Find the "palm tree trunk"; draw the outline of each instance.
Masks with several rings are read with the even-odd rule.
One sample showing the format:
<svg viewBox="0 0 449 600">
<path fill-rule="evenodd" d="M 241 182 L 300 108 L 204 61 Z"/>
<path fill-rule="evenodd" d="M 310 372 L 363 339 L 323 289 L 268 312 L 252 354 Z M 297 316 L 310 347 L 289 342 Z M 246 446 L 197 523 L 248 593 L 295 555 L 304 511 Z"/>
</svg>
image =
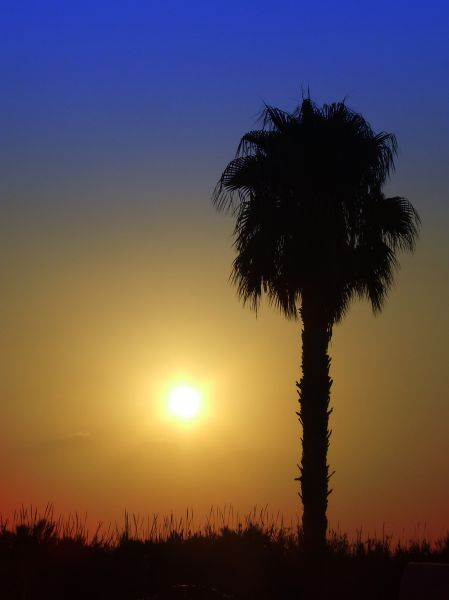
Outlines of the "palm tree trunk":
<svg viewBox="0 0 449 600">
<path fill-rule="evenodd" d="M 304 548 L 308 558 L 323 556 L 326 546 L 327 516 L 329 470 L 327 459 L 330 433 L 328 428 L 330 392 L 332 381 L 329 376 L 330 358 L 328 354 L 328 347 L 332 333 L 331 322 L 318 294 L 303 294 L 301 312 L 303 324 L 302 339 L 302 378 L 298 386 L 300 410 L 298 414 L 302 427 L 302 456 L 300 468 L 300 495 L 303 505 L 302 523 Z"/>
</svg>

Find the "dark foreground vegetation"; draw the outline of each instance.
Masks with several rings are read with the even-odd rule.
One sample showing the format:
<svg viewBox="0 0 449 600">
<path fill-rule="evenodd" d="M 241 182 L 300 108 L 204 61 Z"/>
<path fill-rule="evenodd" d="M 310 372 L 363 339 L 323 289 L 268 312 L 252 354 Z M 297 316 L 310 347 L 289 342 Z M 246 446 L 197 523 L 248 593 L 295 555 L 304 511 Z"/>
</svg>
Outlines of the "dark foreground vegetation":
<svg viewBox="0 0 449 600">
<path fill-rule="evenodd" d="M 125 515 L 124 527 L 100 527 L 90 535 L 84 521 L 75 516 L 65 520 L 55 518 L 50 506 L 41 514 L 32 509 L 23 509 L 10 521 L 0 520 L 0 598 L 7 600 L 100 599 L 152 600 L 170 598 L 286 599 L 303 597 L 304 554 L 300 528 L 284 527 L 278 519 L 269 517 L 266 510 L 254 511 L 239 522 L 238 516 L 231 519 L 229 510 L 212 510 L 202 529 L 194 528 L 192 515 L 187 512 L 184 518 L 177 520 L 173 517 L 142 519 Z M 403 570 L 408 561 L 449 562 L 449 534 L 431 544 L 427 539 L 394 545 L 388 535 L 380 539 L 364 538 L 360 533 L 352 543 L 344 534 L 331 533 L 328 539 L 328 549 L 317 584 L 323 589 L 321 597 L 335 599 L 397 599 Z"/>
</svg>

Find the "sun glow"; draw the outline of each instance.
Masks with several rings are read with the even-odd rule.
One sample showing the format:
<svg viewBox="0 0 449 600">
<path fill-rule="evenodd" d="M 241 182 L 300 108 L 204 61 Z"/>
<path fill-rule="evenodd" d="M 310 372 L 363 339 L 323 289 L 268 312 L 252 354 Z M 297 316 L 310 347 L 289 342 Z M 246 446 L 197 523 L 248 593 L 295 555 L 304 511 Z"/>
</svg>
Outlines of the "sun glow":
<svg viewBox="0 0 449 600">
<path fill-rule="evenodd" d="M 172 389 L 169 395 L 168 410 L 174 416 L 183 420 L 192 420 L 198 415 L 201 409 L 201 393 L 196 389 L 186 385 L 178 385 Z"/>
</svg>

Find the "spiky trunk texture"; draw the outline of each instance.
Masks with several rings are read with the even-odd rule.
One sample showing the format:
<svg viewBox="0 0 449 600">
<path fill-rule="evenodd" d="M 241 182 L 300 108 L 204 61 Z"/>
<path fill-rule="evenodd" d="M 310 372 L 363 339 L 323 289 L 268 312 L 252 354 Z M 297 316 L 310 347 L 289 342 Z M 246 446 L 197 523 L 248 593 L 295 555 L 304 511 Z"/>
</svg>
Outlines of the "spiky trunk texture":
<svg viewBox="0 0 449 600">
<path fill-rule="evenodd" d="M 303 514 L 302 521 L 304 545 L 307 557 L 318 557 L 324 553 L 326 545 L 327 517 L 329 470 L 327 460 L 330 432 L 328 428 L 330 392 L 332 381 L 329 376 L 330 360 L 328 348 L 332 333 L 332 325 L 318 294 L 303 294 L 301 313 L 303 323 L 302 338 L 302 378 L 298 386 L 300 410 L 298 414 L 302 427 L 302 456 L 300 468 L 300 495 L 303 505 Z"/>
</svg>

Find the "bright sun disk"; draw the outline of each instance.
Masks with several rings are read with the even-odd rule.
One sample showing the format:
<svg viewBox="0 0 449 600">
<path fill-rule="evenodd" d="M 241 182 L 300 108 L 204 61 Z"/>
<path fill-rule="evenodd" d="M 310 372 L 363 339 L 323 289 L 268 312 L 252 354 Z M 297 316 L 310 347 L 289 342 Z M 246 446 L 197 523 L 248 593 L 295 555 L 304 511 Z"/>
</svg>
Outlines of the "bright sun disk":
<svg viewBox="0 0 449 600">
<path fill-rule="evenodd" d="M 201 405 L 201 400 L 199 391 L 189 386 L 183 385 L 179 385 L 172 389 L 169 396 L 169 403 L 168 407 L 171 414 L 180 418 L 187 420 L 194 418 L 199 412 Z"/>
</svg>

